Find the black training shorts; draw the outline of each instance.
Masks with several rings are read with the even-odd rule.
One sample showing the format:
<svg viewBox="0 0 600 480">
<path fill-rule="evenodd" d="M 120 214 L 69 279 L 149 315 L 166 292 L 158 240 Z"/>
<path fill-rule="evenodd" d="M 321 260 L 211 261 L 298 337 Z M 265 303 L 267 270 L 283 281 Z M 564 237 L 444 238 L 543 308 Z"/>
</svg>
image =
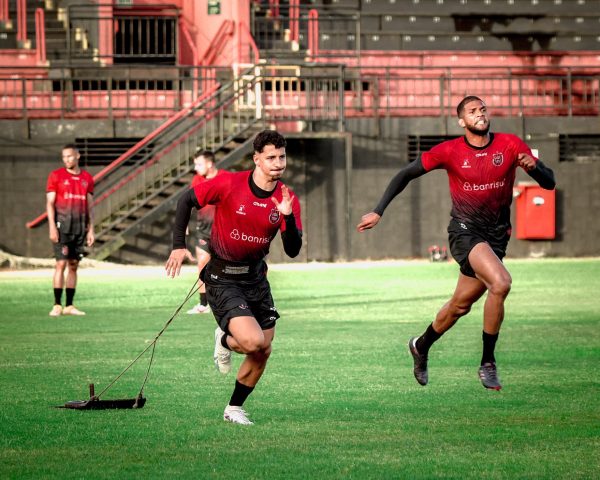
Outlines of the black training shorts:
<svg viewBox="0 0 600 480">
<path fill-rule="evenodd" d="M 506 254 L 506 250 L 510 236 L 510 226 L 500 226 L 493 229 L 482 229 L 472 225 L 464 223 L 452 218 L 448 227 L 450 250 L 453 257 L 460 266 L 460 270 L 464 275 L 475 278 L 477 277 L 468 260 L 469 253 L 476 244 L 483 242 L 488 243 L 499 259 L 502 260 Z"/>
<path fill-rule="evenodd" d="M 80 260 L 87 255 L 85 248 L 86 238 L 87 234 L 72 235 L 64 234 L 59 231 L 59 240 L 57 243 L 53 243 L 54 255 L 56 260 Z"/>
<path fill-rule="evenodd" d="M 210 243 L 211 231 L 212 223 L 198 222 L 195 229 L 191 233 L 190 238 L 192 239 L 192 243 L 195 249 L 197 247 L 206 252 L 210 254 Z"/>
<path fill-rule="evenodd" d="M 262 330 L 270 329 L 274 327 L 279 316 L 272 297 L 270 286 L 266 276 L 266 268 L 263 272 L 238 275 L 234 274 L 228 275 L 210 273 L 215 271 L 212 259 L 202 273 L 202 277 L 205 282 L 207 299 L 213 313 L 221 329 L 230 334 L 228 327 L 232 318 L 243 316 L 251 316 L 256 319 Z"/>
</svg>

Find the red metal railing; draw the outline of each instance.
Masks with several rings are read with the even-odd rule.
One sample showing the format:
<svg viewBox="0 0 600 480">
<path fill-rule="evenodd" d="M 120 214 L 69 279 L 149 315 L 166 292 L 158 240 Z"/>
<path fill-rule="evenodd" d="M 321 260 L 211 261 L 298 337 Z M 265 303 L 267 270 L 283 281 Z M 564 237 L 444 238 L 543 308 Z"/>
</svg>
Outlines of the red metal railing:
<svg viewBox="0 0 600 480">
<path fill-rule="evenodd" d="M 201 65 L 208 66 L 213 64 L 218 56 L 222 51 L 227 42 L 232 36 L 234 32 L 234 22 L 231 20 L 224 20 L 203 57 L 200 62 Z"/>
<path fill-rule="evenodd" d="M 186 116 L 215 92 L 217 88 L 215 84 L 214 89 L 206 92 L 194 102 L 194 104 L 178 112 L 144 138 L 129 149 L 119 157 L 93 176 L 94 182 L 97 183 L 116 170 L 127 161 L 136 153 L 148 145 L 171 126 Z M 47 219 L 47 213 L 43 213 L 31 221 L 26 223 L 27 228 L 34 228 L 38 226 Z M 95 200 L 94 205 L 95 205 L 126 183 L 132 178 L 131 175 L 123 180 L 107 193 Z"/>
<path fill-rule="evenodd" d="M 27 39 L 27 20 L 26 15 L 27 11 L 26 0 L 17 0 L 17 24 L 18 28 L 17 33 L 17 42 L 25 43 Z"/>
<path fill-rule="evenodd" d="M 245 23 L 241 22 L 237 22 L 240 29 L 238 37 L 238 51 L 241 56 L 243 49 L 242 34 L 244 35 L 251 49 L 253 56 L 251 60 L 254 64 L 258 64 L 260 57 L 260 53 L 248 27 Z"/>
<path fill-rule="evenodd" d="M 180 16 L 179 21 L 179 27 L 184 39 L 186 42 L 192 53 L 192 61 L 194 66 L 200 65 L 199 53 L 188 29 L 182 16 Z"/>
<path fill-rule="evenodd" d="M 36 44 L 37 60 L 38 64 L 42 65 L 46 64 L 46 48 L 45 25 L 45 13 L 42 8 L 38 8 L 35 13 L 36 29 Z"/>
<path fill-rule="evenodd" d="M 300 11 L 299 0 L 290 0 L 289 13 L 290 37 L 290 41 L 298 43 L 299 38 L 299 25 Z"/>
<path fill-rule="evenodd" d="M 6 24 L 10 22 L 9 13 L 9 1 L 7 0 L 0 0 L 0 23 Z"/>
<path fill-rule="evenodd" d="M 311 9 L 309 12 L 308 35 L 308 52 L 310 55 L 317 56 L 319 55 L 319 25 L 318 21 L 319 15 L 317 9 Z"/>
</svg>

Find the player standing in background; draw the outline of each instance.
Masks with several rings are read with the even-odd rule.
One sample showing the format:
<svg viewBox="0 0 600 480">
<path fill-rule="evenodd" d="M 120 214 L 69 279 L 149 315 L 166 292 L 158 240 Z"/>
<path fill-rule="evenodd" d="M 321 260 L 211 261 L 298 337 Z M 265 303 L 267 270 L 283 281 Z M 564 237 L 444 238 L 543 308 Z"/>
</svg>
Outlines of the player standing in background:
<svg viewBox="0 0 600 480">
<path fill-rule="evenodd" d="M 214 219 L 215 207 L 212 205 L 206 205 L 202 209 L 198 210 L 196 224 L 195 233 L 191 235 L 194 244 L 197 263 L 199 274 L 210 259 L 210 240 L 211 230 Z M 193 178 L 191 185 L 192 189 L 196 186 L 206 181 L 229 172 L 217 168 L 215 162 L 215 157 L 213 152 L 205 150 L 198 153 L 194 159 L 195 169 L 196 173 Z M 198 314 L 210 312 L 206 296 L 206 287 L 202 281 L 199 290 L 200 299 L 199 303 L 186 312 L 189 314 Z"/>
<path fill-rule="evenodd" d="M 231 351 L 246 355 L 238 371 L 233 393 L 224 411 L 224 420 L 245 425 L 252 424 L 242 406 L 261 378 L 272 350 L 276 321 L 280 317 L 274 304 L 266 274 L 267 266 L 264 259 L 275 236 L 280 230 L 285 252 L 290 258 L 298 255 L 302 242 L 300 205 L 296 196 L 280 180 L 286 168 L 286 141 L 277 131 L 263 130 L 253 141 L 255 169 L 249 171 L 237 172 L 215 178 L 199 185 L 185 194 L 178 203 L 173 231 L 173 249 L 166 264 L 167 274 L 172 277 L 178 275 L 184 258 L 193 259 L 185 244 L 185 232 L 193 207 L 199 209 L 206 205 L 215 205 L 216 209 L 211 236 L 211 258 L 201 275 L 206 284 L 207 299 L 218 324 L 215 334 L 214 363 L 222 374 L 231 371 Z"/>
<path fill-rule="evenodd" d="M 428 384 L 428 353 L 431 346 L 461 317 L 467 314 L 475 302 L 487 291 L 483 315 L 483 352 L 478 373 L 483 386 L 489 389 L 500 390 L 501 384 L 498 377 L 494 352 L 504 314 L 504 302 L 510 290 L 512 278 L 502 262 L 511 233 L 510 210 L 516 168 L 520 167 L 544 189 L 555 189 L 554 173 L 533 155 L 529 147 L 516 135 L 490 132 L 490 123 L 485 103 L 477 96 L 467 96 L 457 106 L 458 122 L 464 130 L 464 137 L 442 142 L 403 169 L 393 178 L 374 211 L 363 216 L 357 227 L 359 233 L 376 226 L 388 205 L 406 186 L 410 181 L 434 169 L 443 169 L 447 171 L 452 202 L 451 220 L 448 229 L 451 254 L 460 266 L 458 282 L 452 297 L 441 309 L 434 320 L 420 337 L 412 337 L 409 342 L 409 349 L 414 361 L 414 375 L 420 385 Z"/>
<path fill-rule="evenodd" d="M 86 171 L 79 168 L 80 153 L 75 145 L 69 144 L 62 148 L 62 160 L 65 166 L 52 172 L 49 176 L 47 182 L 46 207 L 49 226 L 49 237 L 53 244 L 56 263 L 53 279 L 54 297 L 54 305 L 49 315 L 53 317 L 63 315 L 86 315 L 73 305 L 77 282 L 77 271 L 80 259 L 85 255 L 84 245 L 91 247 L 95 241 L 94 234 L 92 207 L 92 197 L 94 189 L 94 178 Z M 62 306 L 62 293 L 66 285 L 66 302 L 63 310 Z M 67 271 L 65 282 L 65 270 Z"/>
</svg>

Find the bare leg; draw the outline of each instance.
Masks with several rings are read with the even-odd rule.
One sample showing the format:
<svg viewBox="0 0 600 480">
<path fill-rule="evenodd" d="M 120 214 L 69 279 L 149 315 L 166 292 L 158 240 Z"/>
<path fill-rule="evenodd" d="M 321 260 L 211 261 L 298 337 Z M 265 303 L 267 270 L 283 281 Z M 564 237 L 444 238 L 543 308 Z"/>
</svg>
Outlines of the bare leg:
<svg viewBox="0 0 600 480">
<path fill-rule="evenodd" d="M 53 277 L 53 288 L 60 288 L 60 289 L 64 288 L 64 275 L 67 263 L 67 260 L 57 260 L 56 262 L 55 269 Z"/>
<path fill-rule="evenodd" d="M 198 269 L 198 273 L 200 273 L 210 260 L 210 254 L 200 248 L 196 246 L 195 249 L 196 256 Z M 206 293 L 206 285 L 202 282 L 199 288 L 199 293 L 201 294 Z"/>
<path fill-rule="evenodd" d="M 482 296 L 486 289 L 485 284 L 479 280 L 459 273 L 459 278 L 454 292 L 451 298 L 439 311 L 433 323 L 434 330 L 439 334 L 443 334 L 454 325 L 459 318 L 467 314 L 470 310 L 473 304 Z"/>
<path fill-rule="evenodd" d="M 68 270 L 66 280 L 66 288 L 72 289 L 76 288 L 77 282 L 77 272 L 79 261 L 77 260 L 68 260 Z"/>
<path fill-rule="evenodd" d="M 238 382 L 253 388 L 258 382 L 264 372 L 267 362 L 272 350 L 271 345 L 274 335 L 274 328 L 262 331 L 255 318 L 249 316 L 247 317 L 235 317 L 230 321 L 229 328 L 231 335 L 227 337 L 227 343 L 232 350 L 246 355 L 245 359 L 240 366 L 237 377 Z"/>
<path fill-rule="evenodd" d="M 485 286 L 488 291 L 487 298 L 484 305 L 484 311 L 483 328 L 484 332 L 494 335 L 499 332 L 504 316 L 504 302 L 510 291 L 512 279 L 508 271 L 487 243 L 479 243 L 472 250 L 469 255 L 469 261 L 478 278 Z"/>
</svg>

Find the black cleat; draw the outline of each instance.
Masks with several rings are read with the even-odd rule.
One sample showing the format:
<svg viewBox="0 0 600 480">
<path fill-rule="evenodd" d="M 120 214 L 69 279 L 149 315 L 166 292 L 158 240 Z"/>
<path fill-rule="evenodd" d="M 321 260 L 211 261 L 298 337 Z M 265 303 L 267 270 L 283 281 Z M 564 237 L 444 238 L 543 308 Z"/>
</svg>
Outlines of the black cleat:
<svg viewBox="0 0 600 480">
<path fill-rule="evenodd" d="M 485 363 L 479 367 L 478 371 L 480 380 L 485 388 L 495 390 L 501 390 L 502 386 L 499 380 L 495 363 Z"/>
<path fill-rule="evenodd" d="M 414 362 L 414 375 L 416 379 L 419 384 L 425 386 L 428 382 L 427 355 L 422 355 L 417 351 L 416 346 L 416 341 L 418 337 L 412 337 L 408 343 L 409 350 L 413 358 Z"/>
</svg>

